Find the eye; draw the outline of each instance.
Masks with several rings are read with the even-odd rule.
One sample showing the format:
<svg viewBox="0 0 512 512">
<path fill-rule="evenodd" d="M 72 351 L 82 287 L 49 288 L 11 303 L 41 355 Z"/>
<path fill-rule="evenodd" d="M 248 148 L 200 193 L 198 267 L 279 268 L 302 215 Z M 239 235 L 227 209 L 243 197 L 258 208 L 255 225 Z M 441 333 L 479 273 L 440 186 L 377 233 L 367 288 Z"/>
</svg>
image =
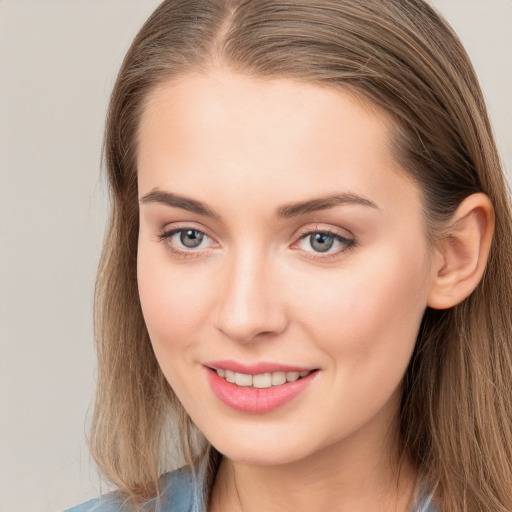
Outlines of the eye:
<svg viewBox="0 0 512 512">
<path fill-rule="evenodd" d="M 205 236 L 205 234 L 200 231 L 192 229 L 188 229 L 186 230 L 182 230 L 175 234 L 179 234 L 179 240 L 182 245 L 190 249 L 192 248 L 196 248 L 200 246 Z"/>
<path fill-rule="evenodd" d="M 207 234 L 200 230 L 194 228 L 186 227 L 184 228 L 178 228 L 170 229 L 161 233 L 158 237 L 173 254 L 184 257 L 190 257 L 199 254 L 200 250 L 211 246 L 214 242 Z"/>
<path fill-rule="evenodd" d="M 310 246 L 317 252 L 326 252 L 330 250 L 334 244 L 335 238 L 332 236 L 325 233 L 313 233 L 315 234 L 308 235 L 309 241 Z"/>
<path fill-rule="evenodd" d="M 330 256 L 335 256 L 347 250 L 355 245 L 355 240 L 347 238 L 337 233 L 330 231 L 310 231 L 302 235 L 297 245 L 298 248 L 306 252 L 313 253 L 321 257 L 321 255 Z"/>
</svg>

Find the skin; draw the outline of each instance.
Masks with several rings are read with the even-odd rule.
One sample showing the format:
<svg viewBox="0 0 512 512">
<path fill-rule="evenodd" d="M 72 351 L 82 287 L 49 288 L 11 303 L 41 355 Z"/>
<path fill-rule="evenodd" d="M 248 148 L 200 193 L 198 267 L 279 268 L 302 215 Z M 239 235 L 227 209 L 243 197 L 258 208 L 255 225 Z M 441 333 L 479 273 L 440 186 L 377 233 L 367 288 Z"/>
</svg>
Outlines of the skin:
<svg viewBox="0 0 512 512">
<path fill-rule="evenodd" d="M 419 189 L 398 166 L 390 151 L 391 124 L 385 115 L 346 92 L 288 80 L 257 80 L 214 68 L 208 73 L 193 75 L 162 85 L 148 99 L 139 129 L 138 176 L 140 203 L 140 229 L 138 253 L 138 280 L 143 313 L 158 361 L 167 379 L 190 416 L 211 443 L 225 455 L 213 491 L 209 511 L 266 510 L 407 511 L 413 492 L 415 473 L 406 460 L 399 479 L 395 473 L 397 416 L 403 375 L 410 360 L 423 312 L 437 290 L 439 269 L 447 266 L 442 254 L 432 256 L 425 233 Z M 252 415 L 229 408 L 218 400 L 205 378 L 204 362 L 225 359 L 249 363 L 264 361 L 319 369 L 316 378 L 301 394 L 275 411 Z M 336 194 L 355 194 L 374 205 L 346 203 L 289 218 L 275 215 L 281 206 Z M 163 191 L 203 202 L 215 217 L 150 199 L 149 193 Z M 318 253 L 305 233 L 329 231 L 355 242 L 351 245 L 335 242 L 327 253 Z M 186 249 L 177 234 L 161 240 L 162 232 L 182 228 L 198 230 L 206 234 L 198 248 Z"/>
</svg>

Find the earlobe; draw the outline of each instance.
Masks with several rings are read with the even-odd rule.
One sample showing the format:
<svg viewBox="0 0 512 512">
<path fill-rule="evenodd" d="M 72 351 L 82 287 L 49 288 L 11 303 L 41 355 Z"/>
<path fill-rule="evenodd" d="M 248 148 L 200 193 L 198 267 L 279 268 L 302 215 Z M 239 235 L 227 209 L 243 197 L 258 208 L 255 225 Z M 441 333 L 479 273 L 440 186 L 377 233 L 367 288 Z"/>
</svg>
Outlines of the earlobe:
<svg viewBox="0 0 512 512">
<path fill-rule="evenodd" d="M 447 230 L 447 234 L 436 244 L 433 273 L 433 278 L 428 297 L 428 306 L 435 309 L 447 309 L 461 302 L 473 292 L 482 278 L 488 260 L 494 229 L 494 212 L 492 204 L 488 197 L 482 192 L 469 196 L 461 202 L 454 215 Z"/>
</svg>

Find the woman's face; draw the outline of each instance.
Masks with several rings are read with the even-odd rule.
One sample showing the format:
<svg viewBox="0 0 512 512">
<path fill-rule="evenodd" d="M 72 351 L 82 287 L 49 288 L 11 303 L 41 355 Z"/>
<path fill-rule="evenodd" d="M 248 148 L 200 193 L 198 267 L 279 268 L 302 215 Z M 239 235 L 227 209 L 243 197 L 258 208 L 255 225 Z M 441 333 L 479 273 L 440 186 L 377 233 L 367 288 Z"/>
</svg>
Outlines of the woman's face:
<svg viewBox="0 0 512 512">
<path fill-rule="evenodd" d="M 418 187 L 400 171 L 389 150 L 390 123 L 384 116 L 347 93 L 289 80 L 258 80 L 217 70 L 205 75 L 193 75 L 159 87 L 150 97 L 140 124 L 138 166 L 140 229 L 138 252 L 138 276 L 141 304 L 153 347 L 163 373 L 194 422 L 220 452 L 237 461 L 260 464 L 286 463 L 338 448 L 347 449 L 354 443 L 379 446 L 397 416 L 401 381 L 409 361 L 426 304 L 432 273 Z"/>
</svg>

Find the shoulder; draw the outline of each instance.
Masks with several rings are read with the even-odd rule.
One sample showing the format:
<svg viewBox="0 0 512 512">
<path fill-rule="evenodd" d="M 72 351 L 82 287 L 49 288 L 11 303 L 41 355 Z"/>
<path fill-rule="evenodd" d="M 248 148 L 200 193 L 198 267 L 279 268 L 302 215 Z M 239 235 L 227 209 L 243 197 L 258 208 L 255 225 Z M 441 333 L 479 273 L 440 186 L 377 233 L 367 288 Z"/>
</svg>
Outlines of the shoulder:
<svg viewBox="0 0 512 512">
<path fill-rule="evenodd" d="M 68 509 L 63 512 L 122 512 L 123 510 L 122 502 L 115 498 L 115 494 L 109 494 L 99 498 L 93 499 L 81 504 Z"/>
<path fill-rule="evenodd" d="M 160 484 L 161 492 L 160 496 L 149 501 L 142 509 L 143 511 L 168 512 L 190 512 L 197 509 L 197 505 L 200 501 L 200 494 L 199 489 L 201 484 L 196 482 L 190 468 L 185 467 L 180 469 L 166 474 L 161 477 Z M 66 510 L 65 512 L 129 512 L 128 508 L 124 506 L 122 497 L 116 493 L 110 493 L 100 497 L 86 502 Z"/>
</svg>

